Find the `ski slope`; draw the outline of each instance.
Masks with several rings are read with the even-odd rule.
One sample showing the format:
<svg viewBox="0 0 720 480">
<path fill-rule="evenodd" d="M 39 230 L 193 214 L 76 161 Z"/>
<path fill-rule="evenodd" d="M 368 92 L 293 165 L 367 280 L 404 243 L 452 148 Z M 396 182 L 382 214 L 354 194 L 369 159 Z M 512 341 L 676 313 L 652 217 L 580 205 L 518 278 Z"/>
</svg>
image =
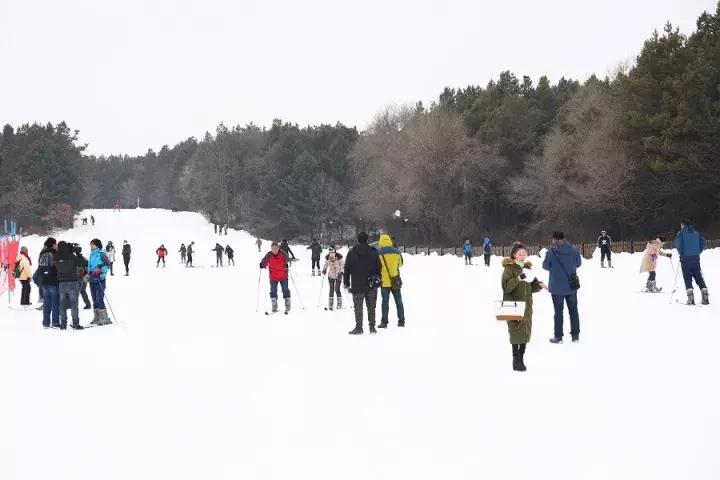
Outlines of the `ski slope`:
<svg viewBox="0 0 720 480">
<path fill-rule="evenodd" d="M 107 297 L 119 323 L 78 332 L 41 329 L 41 312 L 9 310 L 0 297 L 0 479 L 106 480 L 151 479 L 569 479 L 717 479 L 720 471 L 720 389 L 716 348 L 720 332 L 720 250 L 704 252 L 702 260 L 713 306 L 689 307 L 671 303 L 670 294 L 640 294 L 646 278 L 638 273 L 641 255 L 614 255 L 614 269 L 600 269 L 599 261 L 588 261 L 580 271 L 581 344 L 551 345 L 552 307 L 548 293 L 536 294 L 533 337 L 526 354 L 527 373 L 512 372 L 506 325 L 494 319 L 493 301 L 501 298 L 499 258 L 493 258 L 493 267 L 465 267 L 461 258 L 407 255 L 403 272 L 407 327 L 398 330 L 392 304 L 390 328 L 375 335 L 347 336 L 354 323 L 351 309 L 331 313 L 316 308 L 321 279 L 310 276 L 310 253 L 298 245 L 292 249 L 300 259 L 291 270 L 306 309 L 302 310 L 295 287 L 291 315 L 264 316 L 269 304 L 267 272 L 258 275 L 259 254 L 250 234 L 234 231 L 219 237 L 199 214 L 154 210 L 94 211 L 96 226 L 79 226 L 55 238 L 79 242 L 87 253 L 90 239 L 113 240 L 118 252 L 116 275 L 108 278 Z M 236 267 L 213 269 L 215 241 L 235 248 Z M 196 241 L 195 269 L 181 267 L 177 250 L 192 240 Z M 658 285 L 671 291 L 674 277 L 669 260 L 659 259 Z M 128 239 L 133 249 L 130 278 L 122 276 L 120 247 Z M 170 252 L 167 268 L 156 268 L 154 251 L 163 242 Z M 43 239 L 30 236 L 24 240 L 35 263 Z M 81 322 L 88 325 L 93 312 L 81 310 Z M 255 311 L 259 278 L 261 313 Z M 547 278 L 535 258 L 537 276 Z"/>
</svg>

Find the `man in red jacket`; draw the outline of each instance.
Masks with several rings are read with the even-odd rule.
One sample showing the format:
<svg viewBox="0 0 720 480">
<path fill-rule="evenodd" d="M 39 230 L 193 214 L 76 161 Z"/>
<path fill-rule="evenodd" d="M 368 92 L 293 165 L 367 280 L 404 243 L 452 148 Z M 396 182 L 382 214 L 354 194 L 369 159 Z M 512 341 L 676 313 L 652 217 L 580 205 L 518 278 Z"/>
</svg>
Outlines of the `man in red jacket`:
<svg viewBox="0 0 720 480">
<path fill-rule="evenodd" d="M 289 263 L 286 255 L 281 251 L 278 242 L 273 242 L 271 246 L 271 251 L 267 253 L 260 263 L 260 268 L 263 269 L 267 267 L 269 269 L 270 285 L 270 296 L 272 304 L 272 313 L 278 312 L 278 282 L 281 286 L 285 303 L 285 313 L 287 314 L 290 310 L 291 305 L 290 296 L 290 291 L 288 287 L 288 273 Z"/>
</svg>

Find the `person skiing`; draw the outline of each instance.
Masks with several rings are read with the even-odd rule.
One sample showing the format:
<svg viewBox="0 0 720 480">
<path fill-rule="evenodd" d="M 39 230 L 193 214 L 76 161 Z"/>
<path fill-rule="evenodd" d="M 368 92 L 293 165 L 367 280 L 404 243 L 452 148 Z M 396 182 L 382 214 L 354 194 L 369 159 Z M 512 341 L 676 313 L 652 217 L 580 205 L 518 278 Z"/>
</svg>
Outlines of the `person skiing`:
<svg viewBox="0 0 720 480">
<path fill-rule="evenodd" d="M 32 272 L 32 263 L 28 253 L 28 250 L 26 246 L 22 246 L 16 259 L 16 269 L 19 269 L 19 274 L 17 277 L 21 284 L 21 298 L 20 305 L 24 307 L 29 307 L 31 304 L 30 300 Z"/>
<path fill-rule="evenodd" d="M 92 214 L 90 218 L 91 220 L 91 225 L 94 226 L 95 224 L 95 218 Z"/>
<path fill-rule="evenodd" d="M 84 217 L 80 220 L 82 220 L 82 225 L 88 225 L 88 221 L 87 217 Z"/>
<path fill-rule="evenodd" d="M 597 241 L 597 245 L 601 252 L 601 268 L 605 268 L 605 259 L 607 258 L 609 268 L 613 268 L 611 259 L 612 251 L 611 253 L 612 240 L 605 230 L 602 230 L 600 235 Z"/>
<path fill-rule="evenodd" d="M 488 235 L 484 239 L 483 243 L 484 265 L 489 268 L 492 254 L 492 247 L 493 247 L 491 239 Z"/>
<path fill-rule="evenodd" d="M 683 220 L 681 223 L 681 229 L 678 233 L 675 239 L 675 246 L 680 257 L 680 263 L 687 295 L 687 305 L 695 305 L 694 293 L 692 281 L 694 279 L 701 291 L 701 303 L 704 305 L 709 305 L 709 292 L 702 273 L 700 261 L 700 255 L 706 247 L 706 240 L 694 228 L 690 220 Z"/>
<path fill-rule="evenodd" d="M 661 235 L 657 235 L 655 240 L 648 242 L 642 258 L 640 272 L 643 273 L 648 273 L 648 277 L 646 285 L 646 292 L 651 293 L 658 293 L 663 289 L 656 286 L 656 274 L 657 260 L 659 256 L 664 256 L 668 258 L 672 258 L 672 254 L 663 250 L 662 248 L 665 240 Z"/>
<path fill-rule="evenodd" d="M 289 245 L 288 241 L 285 239 L 283 239 L 279 247 L 281 251 L 285 254 L 289 261 L 292 260 L 292 261 L 296 260 L 296 258 Z"/>
<path fill-rule="evenodd" d="M 114 213 L 115 212 L 119 212 L 120 210 L 120 203 L 118 202 L 116 202 L 113 208 Z"/>
<path fill-rule="evenodd" d="M 108 241 L 105 249 L 107 258 L 110 263 L 109 265 L 110 269 L 110 276 L 114 276 L 113 266 L 115 258 L 115 248 L 112 242 L 113 241 Z"/>
<path fill-rule="evenodd" d="M 228 260 L 228 267 L 232 263 L 233 266 L 235 266 L 234 259 L 234 251 L 229 244 L 225 248 L 225 253 L 227 254 Z"/>
<path fill-rule="evenodd" d="M 513 371 L 527 371 L 524 362 L 524 357 L 526 346 L 530 341 L 532 330 L 533 302 L 532 295 L 547 287 L 528 271 L 532 268 L 531 262 L 527 260 L 528 253 L 526 247 L 517 241 L 513 246 L 509 257 L 502 260 L 503 272 L 501 278 L 501 283 L 503 294 L 503 301 L 512 301 L 525 302 L 525 309 L 522 321 L 508 321 L 509 339 L 512 347 Z"/>
<path fill-rule="evenodd" d="M 271 244 L 271 251 L 266 254 L 260 263 L 260 269 L 268 268 L 270 281 L 270 295 L 273 313 L 278 312 L 278 284 L 280 284 L 282 291 L 285 304 L 285 314 L 289 313 L 291 306 L 291 294 L 288 286 L 289 268 L 289 261 L 286 255 L 280 248 L 276 241 Z"/>
<path fill-rule="evenodd" d="M 258 248 L 258 252 L 261 252 L 262 244 L 262 240 L 259 238 L 256 239 L 256 244 Z"/>
<path fill-rule="evenodd" d="M 60 299 L 59 303 L 60 315 L 60 329 L 67 330 L 67 309 L 70 308 L 72 319 L 71 327 L 76 330 L 82 330 L 83 328 L 79 322 L 78 301 L 79 293 L 78 274 L 79 264 L 78 259 L 72 245 L 64 241 L 58 242 L 58 252 L 56 260 L 56 265 L 59 287 L 58 285 Z"/>
<path fill-rule="evenodd" d="M 185 245 L 184 242 L 181 246 L 179 251 L 180 255 L 180 260 L 182 264 L 185 264 L 187 260 L 187 256 L 186 254 L 187 250 Z"/>
<path fill-rule="evenodd" d="M 582 259 L 576 248 L 565 240 L 565 234 L 561 231 L 555 231 L 553 235 L 553 246 L 547 251 L 543 264 L 543 269 L 550 271 L 548 288 L 553 301 L 554 311 L 554 337 L 550 339 L 551 344 L 563 344 L 563 314 L 564 304 L 567 303 L 570 319 L 571 330 L 570 331 L 573 343 L 579 342 L 580 325 L 579 319 L 576 282 L 571 282 L 571 278 L 577 279 L 576 270 L 582 265 Z"/>
<path fill-rule="evenodd" d="M 472 265 L 472 253 L 473 249 L 472 244 L 469 239 L 464 243 L 463 247 L 463 251 L 465 263 L 465 265 Z"/>
<path fill-rule="evenodd" d="M 187 260 L 186 267 L 193 267 L 193 255 L 194 251 L 193 247 L 194 245 L 194 241 L 191 241 L 187 248 L 186 252 L 187 256 Z"/>
<path fill-rule="evenodd" d="M 398 249 L 394 246 L 391 238 L 388 234 L 384 234 L 379 237 L 378 245 L 381 269 L 381 322 L 377 328 L 387 328 L 389 313 L 389 299 L 391 292 L 396 306 L 398 321 L 398 327 L 405 327 L 405 322 L 404 307 L 401 292 L 402 283 L 400 279 L 400 268 L 403 264 L 403 259 Z"/>
<path fill-rule="evenodd" d="M 344 287 L 352 292 L 356 327 L 348 333 L 354 335 L 363 334 L 363 301 L 366 305 L 368 312 L 369 333 L 376 334 L 375 323 L 375 313 L 377 301 L 377 290 L 380 285 L 380 259 L 376 249 L 368 245 L 368 234 L 362 231 L 357 238 L 358 243 L 350 250 L 346 259 L 343 278 Z"/>
<path fill-rule="evenodd" d="M 317 275 L 320 276 L 320 260 L 322 251 L 322 247 L 316 239 L 313 239 L 309 247 L 306 249 L 311 250 L 312 272 L 312 276 L 316 276 L 316 265 L 317 267 Z"/>
<path fill-rule="evenodd" d="M 328 253 L 325 258 L 325 262 L 322 271 L 323 275 L 327 275 L 329 284 L 329 293 L 328 310 L 333 310 L 334 297 L 337 297 L 337 309 L 342 309 L 342 301 L 341 288 L 344 265 L 343 257 L 340 253 L 336 251 L 335 247 L 331 246 Z"/>
<path fill-rule="evenodd" d="M 74 244 L 74 248 L 78 261 L 78 285 L 80 293 L 84 303 L 83 309 L 87 310 L 91 308 L 91 303 L 87 291 L 87 282 L 83 281 L 87 274 L 88 260 L 82 253 L 82 248 L 79 244 Z"/>
<path fill-rule="evenodd" d="M 59 294 L 56 264 L 57 252 L 57 241 L 51 237 L 44 242 L 44 247 L 40 254 L 38 264 L 38 268 L 33 276 L 37 279 L 37 284 L 42 286 L 43 296 L 43 328 L 60 327 L 59 314 Z"/>
<path fill-rule="evenodd" d="M 224 235 L 227 236 L 228 230 L 228 226 L 229 225 L 225 224 L 224 229 Z"/>
<path fill-rule="evenodd" d="M 160 244 L 162 245 L 157 249 L 156 250 L 157 260 L 156 264 L 156 268 L 158 268 L 161 261 L 163 264 L 163 268 L 165 268 L 166 264 L 165 258 L 168 254 L 168 250 L 164 247 L 164 244 Z"/>
<path fill-rule="evenodd" d="M 216 247 L 211 250 L 216 252 L 216 267 L 222 267 L 223 265 L 223 258 L 224 248 L 218 243 L 216 243 Z"/>
<path fill-rule="evenodd" d="M 109 260 L 103 250 L 102 244 L 100 240 L 96 238 L 90 241 L 91 252 L 88 261 L 88 273 L 85 278 L 85 282 L 89 282 L 91 294 L 93 302 L 94 318 L 90 323 L 97 325 L 107 325 L 112 323 L 107 314 L 104 300 L 106 289 L 106 277 L 109 270 Z"/>
<path fill-rule="evenodd" d="M 121 251 L 123 259 L 124 266 L 126 271 L 125 276 L 129 276 L 129 266 L 131 258 L 131 248 L 130 244 L 128 244 L 127 240 L 124 240 L 123 243 L 122 251 Z"/>
</svg>

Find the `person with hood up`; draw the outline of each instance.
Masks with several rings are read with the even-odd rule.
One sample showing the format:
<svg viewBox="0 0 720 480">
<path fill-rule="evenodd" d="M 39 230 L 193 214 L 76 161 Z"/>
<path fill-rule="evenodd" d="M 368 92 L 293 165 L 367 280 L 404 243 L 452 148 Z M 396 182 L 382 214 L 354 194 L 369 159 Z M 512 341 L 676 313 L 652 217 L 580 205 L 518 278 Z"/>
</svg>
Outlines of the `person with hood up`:
<svg viewBox="0 0 720 480">
<path fill-rule="evenodd" d="M 663 250 L 664 239 L 661 235 L 657 235 L 655 240 L 648 242 L 644 251 L 640 270 L 641 273 L 648 273 L 648 277 L 646 285 L 646 292 L 651 293 L 658 293 L 663 289 L 657 287 L 656 280 L 656 274 L 657 260 L 659 256 L 664 256 L 671 259 L 672 254 Z"/>
<path fill-rule="evenodd" d="M 487 268 L 488 266 L 489 268 L 491 259 L 492 253 L 492 242 L 489 236 L 484 237 L 483 245 L 484 263 Z"/>
<path fill-rule="evenodd" d="M 700 255 L 705 248 L 706 244 L 706 240 L 696 231 L 689 220 L 683 220 L 681 223 L 681 229 L 678 233 L 675 239 L 675 246 L 680 257 L 680 262 L 687 295 L 687 305 L 695 305 L 695 299 L 692 281 L 694 279 L 701 291 L 702 300 L 701 301 L 703 305 L 709 305 L 709 292 L 702 273 L 700 261 Z"/>
<path fill-rule="evenodd" d="M 223 265 L 223 255 L 225 250 L 224 249 L 219 243 L 216 243 L 216 246 L 210 251 L 215 251 L 216 255 L 216 267 L 222 267 Z"/>
<path fill-rule="evenodd" d="M 122 251 L 121 251 L 123 259 L 124 266 L 126 271 L 125 276 L 129 276 L 129 266 L 131 258 L 131 247 L 127 240 L 124 240 L 123 243 Z"/>
<path fill-rule="evenodd" d="M 473 249 L 471 241 L 469 239 L 464 243 L 463 247 L 463 251 L 465 263 L 465 265 L 472 265 L 472 255 Z"/>
<path fill-rule="evenodd" d="M 368 315 L 369 331 L 372 335 L 376 333 L 375 323 L 377 298 L 377 291 L 380 285 L 380 260 L 377 250 L 368 244 L 368 234 L 362 231 L 357 238 L 358 242 L 349 252 L 346 260 L 343 278 L 344 287 L 352 292 L 356 327 L 348 333 L 352 335 L 358 335 L 363 334 L 363 304 L 367 305 Z"/>
<path fill-rule="evenodd" d="M 553 245 L 546 253 L 542 268 L 550 272 L 548 289 L 551 294 L 554 308 L 554 337 L 550 339 L 550 343 L 559 344 L 563 343 L 563 316 L 564 304 L 567 303 L 570 319 L 571 330 L 570 331 L 573 343 L 579 342 L 580 327 L 577 297 L 577 291 L 570 279 L 577 277 L 576 272 L 582 263 L 581 256 L 575 247 L 566 241 L 564 233 L 556 230 L 553 234 Z"/>
<path fill-rule="evenodd" d="M 403 301 L 401 292 L 402 284 L 400 273 L 400 269 L 403 265 L 403 258 L 400 252 L 394 245 L 391 237 L 386 234 L 382 234 L 379 238 L 378 244 L 379 248 L 378 252 L 380 260 L 381 274 L 381 322 L 377 328 L 387 328 L 389 313 L 389 297 L 392 294 L 396 307 L 398 320 L 398 327 L 405 327 L 405 317 Z"/>
<path fill-rule="evenodd" d="M 312 276 L 316 276 L 316 266 L 317 268 L 317 275 L 320 276 L 320 261 L 322 250 L 320 243 L 315 239 L 313 239 L 311 245 L 306 249 L 311 250 L 312 272 Z"/>
<path fill-rule="evenodd" d="M 329 285 L 329 295 L 328 310 L 333 310 L 334 297 L 337 297 L 337 309 L 342 309 L 342 301 L 341 288 L 344 265 L 343 257 L 340 253 L 336 251 L 335 247 L 331 246 L 328 253 L 325 258 L 325 262 L 322 271 L 323 275 L 327 274 Z"/>
<path fill-rule="evenodd" d="M 282 286 L 281 287 L 285 304 L 285 314 L 289 313 L 291 306 L 291 296 L 288 284 L 288 276 L 289 262 L 287 257 L 276 242 L 271 243 L 271 251 L 267 253 L 260 263 L 260 269 L 268 268 L 270 281 L 270 295 L 273 313 L 278 312 L 278 285 Z"/>
</svg>

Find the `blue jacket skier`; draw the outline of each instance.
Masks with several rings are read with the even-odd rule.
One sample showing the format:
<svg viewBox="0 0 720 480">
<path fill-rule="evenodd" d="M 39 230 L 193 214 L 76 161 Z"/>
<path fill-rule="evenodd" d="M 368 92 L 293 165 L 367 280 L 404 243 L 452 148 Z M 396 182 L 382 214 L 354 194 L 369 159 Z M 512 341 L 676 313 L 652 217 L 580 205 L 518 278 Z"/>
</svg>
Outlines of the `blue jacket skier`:
<svg viewBox="0 0 720 480">
<path fill-rule="evenodd" d="M 680 258 L 681 265 L 687 296 L 687 305 L 695 305 L 692 281 L 694 279 L 701 291 L 703 305 L 709 305 L 709 295 L 707 287 L 703 277 L 700 262 L 700 255 L 705 248 L 706 244 L 706 240 L 695 230 L 689 220 L 683 220 L 681 223 L 681 229 L 678 233 L 674 242 Z"/>
</svg>

